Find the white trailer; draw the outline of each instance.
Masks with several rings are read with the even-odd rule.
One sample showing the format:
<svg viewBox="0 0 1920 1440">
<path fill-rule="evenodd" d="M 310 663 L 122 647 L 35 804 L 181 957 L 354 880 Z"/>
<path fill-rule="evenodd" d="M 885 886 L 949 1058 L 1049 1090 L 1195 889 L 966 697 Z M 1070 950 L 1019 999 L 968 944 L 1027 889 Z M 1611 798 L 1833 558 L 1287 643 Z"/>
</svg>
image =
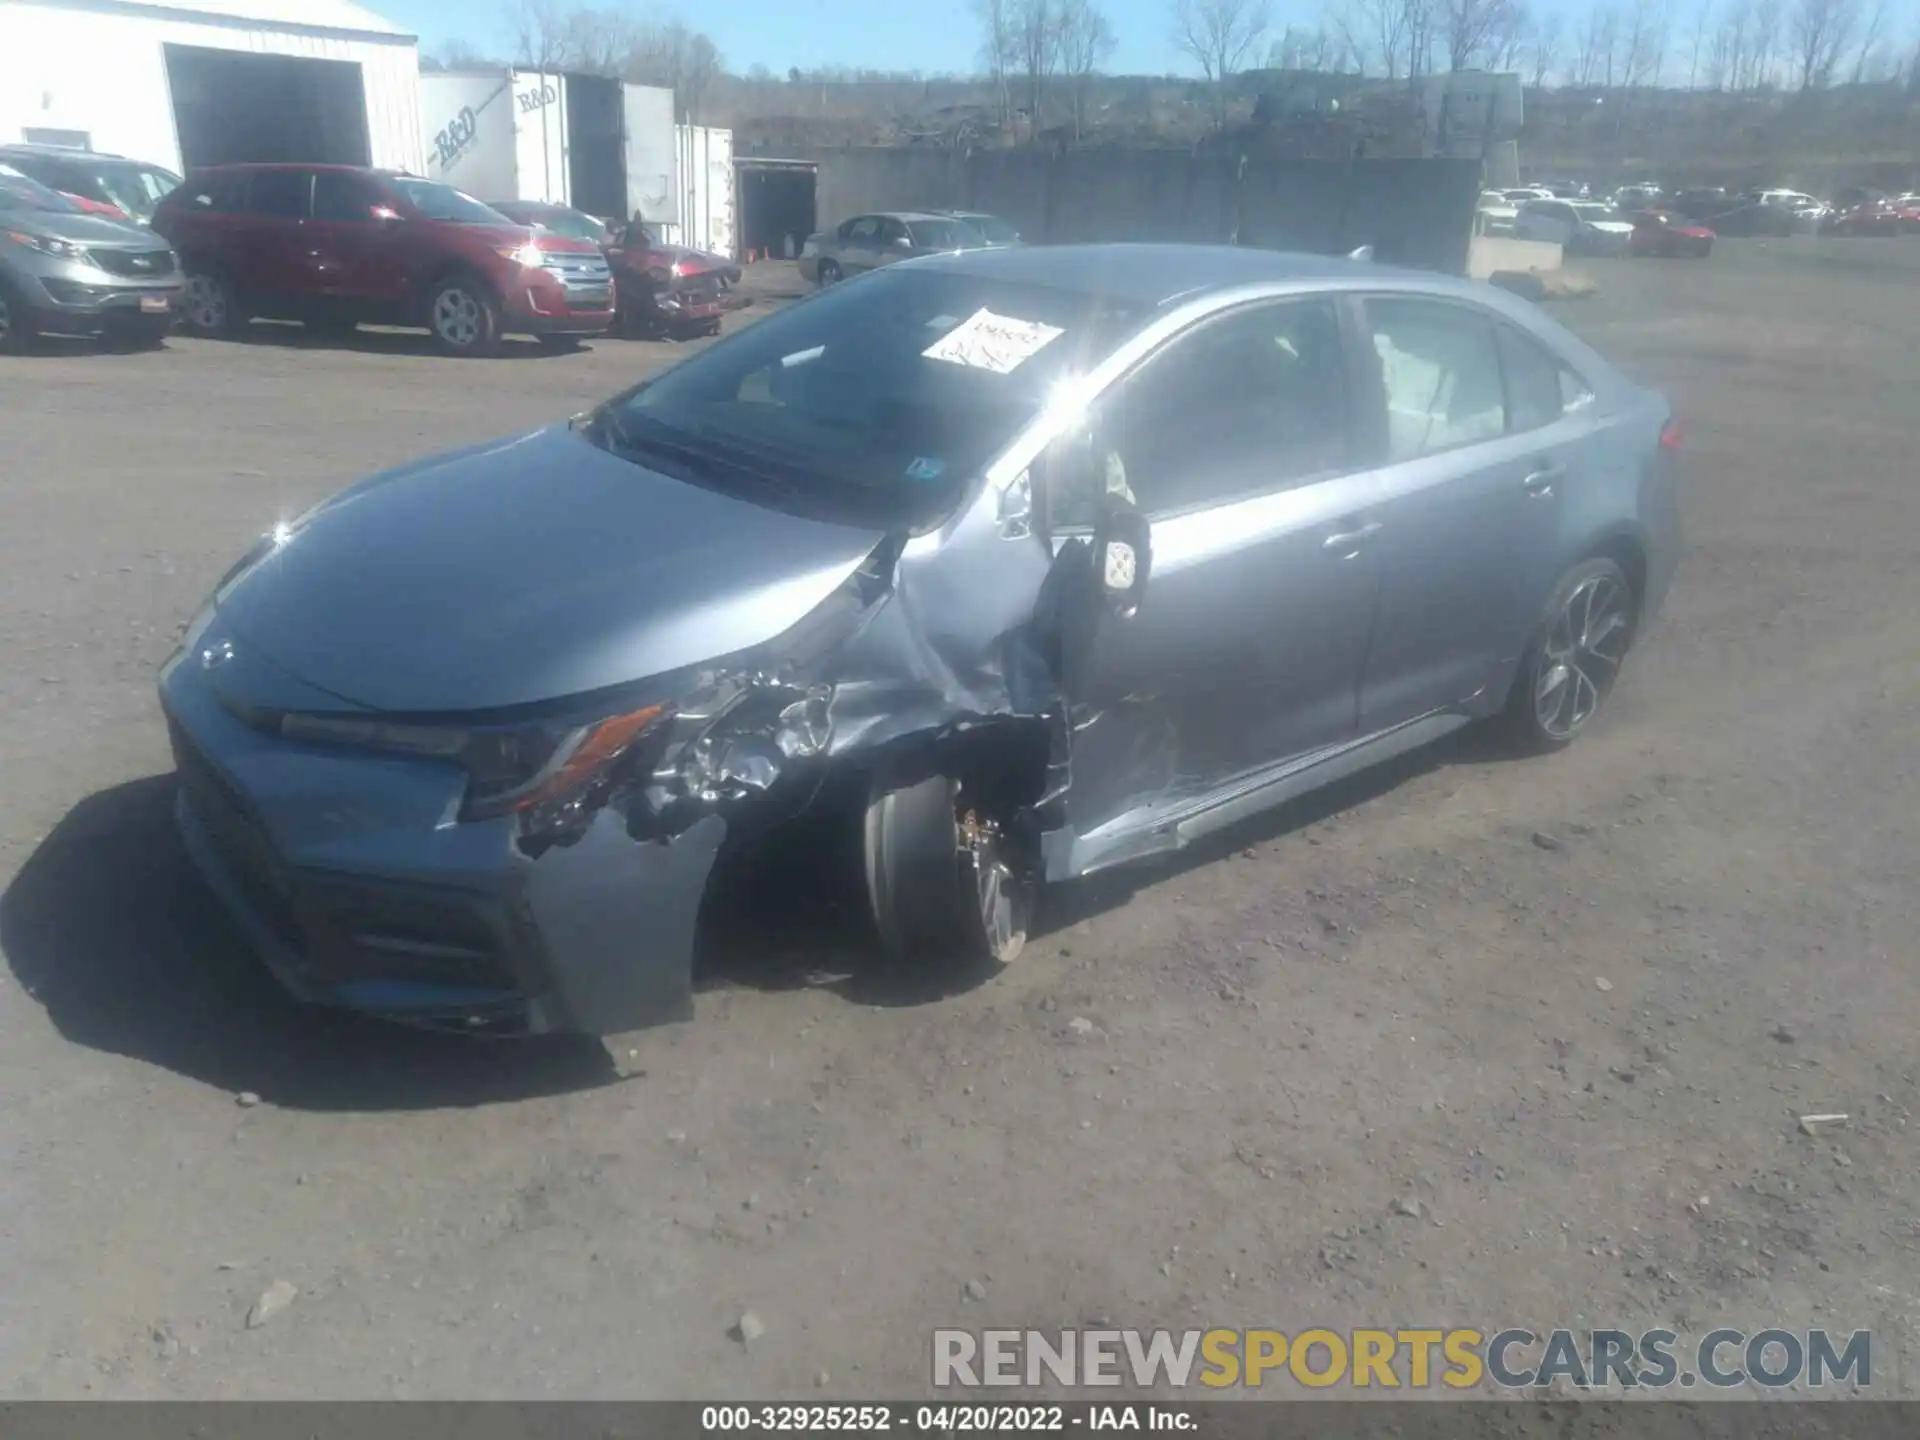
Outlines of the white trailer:
<svg viewBox="0 0 1920 1440">
<path fill-rule="evenodd" d="M 570 204 L 565 76 L 517 69 L 427 73 L 419 77 L 428 178 L 444 181 L 482 200 L 513 200 L 546 203 Z"/>
</svg>

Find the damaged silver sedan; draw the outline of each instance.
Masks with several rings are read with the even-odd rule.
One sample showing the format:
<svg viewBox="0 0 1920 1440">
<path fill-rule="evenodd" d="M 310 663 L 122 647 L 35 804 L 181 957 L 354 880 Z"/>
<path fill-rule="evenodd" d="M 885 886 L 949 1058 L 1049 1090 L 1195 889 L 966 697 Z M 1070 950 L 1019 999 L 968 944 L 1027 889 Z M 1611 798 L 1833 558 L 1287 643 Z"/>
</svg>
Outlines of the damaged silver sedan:
<svg viewBox="0 0 1920 1440">
<path fill-rule="evenodd" d="M 1588 726 L 1668 584 L 1678 549 L 1675 430 L 1669 408 L 1533 308 L 1484 286 L 1348 262 L 1229 249 L 1120 246 L 1005 249 L 913 261 L 825 291 L 757 323 L 571 422 L 398 469 L 347 491 L 264 538 L 223 580 L 160 681 L 181 783 L 177 819 L 193 859 L 273 971 L 299 997 L 422 1024 L 492 1033 L 617 1032 L 687 1015 L 700 904 L 717 864 L 777 826 L 834 827 L 862 866 L 875 929 L 892 953 L 991 966 L 1019 953 L 1040 887 L 1177 848 L 1221 826 L 1479 720 L 1533 751 L 1563 746 Z"/>
</svg>

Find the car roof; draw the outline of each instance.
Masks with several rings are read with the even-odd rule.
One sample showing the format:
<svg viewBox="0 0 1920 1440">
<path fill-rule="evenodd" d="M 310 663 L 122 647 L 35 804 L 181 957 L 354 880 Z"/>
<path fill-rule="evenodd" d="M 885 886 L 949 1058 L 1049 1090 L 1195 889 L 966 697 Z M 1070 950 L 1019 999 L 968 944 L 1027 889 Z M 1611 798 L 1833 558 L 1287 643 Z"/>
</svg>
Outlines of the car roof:
<svg viewBox="0 0 1920 1440">
<path fill-rule="evenodd" d="M 363 166 L 300 162 L 235 162 L 195 168 L 193 175 L 200 176 L 220 174 L 286 171 L 312 171 L 331 172 L 383 178 L 422 178 L 399 171 Z"/>
<path fill-rule="evenodd" d="M 1299 283 L 1302 289 L 1326 288 L 1329 281 L 1351 281 L 1356 289 L 1372 285 L 1485 298 L 1483 286 L 1471 290 L 1453 277 L 1335 257 L 1238 246 L 1160 243 L 1106 243 L 1021 247 L 965 251 L 908 262 L 917 268 L 942 268 L 966 275 L 1049 287 L 1128 304 L 1151 307 L 1245 285 Z"/>
<path fill-rule="evenodd" d="M 104 161 L 145 166 L 152 169 L 165 171 L 167 167 L 114 153 L 81 149 L 74 147 L 22 142 L 10 143 L 0 144 L 0 155 L 75 161 Z"/>
</svg>

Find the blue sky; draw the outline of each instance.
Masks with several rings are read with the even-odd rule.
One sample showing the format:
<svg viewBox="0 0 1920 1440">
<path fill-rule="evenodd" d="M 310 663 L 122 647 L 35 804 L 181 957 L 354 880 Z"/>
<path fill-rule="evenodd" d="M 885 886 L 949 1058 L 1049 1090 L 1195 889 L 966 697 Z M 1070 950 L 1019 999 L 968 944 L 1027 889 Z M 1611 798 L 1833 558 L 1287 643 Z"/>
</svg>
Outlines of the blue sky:
<svg viewBox="0 0 1920 1440">
<path fill-rule="evenodd" d="M 781 74 L 791 66 L 839 65 L 934 72 L 968 72 L 975 68 L 979 31 L 965 0 L 715 0 L 674 9 L 617 0 L 587 0 L 590 8 L 625 9 L 643 19 L 675 14 L 713 37 L 731 70 L 743 71 L 758 62 Z M 364 7 L 416 31 L 427 49 L 453 38 L 463 38 L 487 52 L 510 50 L 513 33 L 508 6 L 499 0 L 358 0 Z M 1137 73 L 1197 73 L 1196 68 L 1167 41 L 1172 0 L 1104 0 L 1119 43 L 1109 69 Z M 1303 5 L 1294 23 L 1308 23 L 1316 10 Z M 1287 12 L 1276 5 L 1276 33 Z"/>
</svg>

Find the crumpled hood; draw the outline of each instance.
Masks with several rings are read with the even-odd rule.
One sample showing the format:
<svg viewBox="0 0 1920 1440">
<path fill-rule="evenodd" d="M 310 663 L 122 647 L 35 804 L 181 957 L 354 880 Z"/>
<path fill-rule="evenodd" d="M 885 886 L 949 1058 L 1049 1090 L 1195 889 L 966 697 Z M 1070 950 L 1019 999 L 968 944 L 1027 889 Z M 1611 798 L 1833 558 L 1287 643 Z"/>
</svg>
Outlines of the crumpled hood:
<svg viewBox="0 0 1920 1440">
<path fill-rule="evenodd" d="M 563 425 L 391 471 L 342 494 L 306 517 L 291 536 L 226 589 L 217 612 L 240 646 L 254 646 L 291 677 L 373 710 L 419 713 L 492 710 L 589 692 L 698 664 L 772 639 L 829 596 L 883 539 L 881 532 L 798 517 L 684 483 L 602 451 Z"/>
</svg>

